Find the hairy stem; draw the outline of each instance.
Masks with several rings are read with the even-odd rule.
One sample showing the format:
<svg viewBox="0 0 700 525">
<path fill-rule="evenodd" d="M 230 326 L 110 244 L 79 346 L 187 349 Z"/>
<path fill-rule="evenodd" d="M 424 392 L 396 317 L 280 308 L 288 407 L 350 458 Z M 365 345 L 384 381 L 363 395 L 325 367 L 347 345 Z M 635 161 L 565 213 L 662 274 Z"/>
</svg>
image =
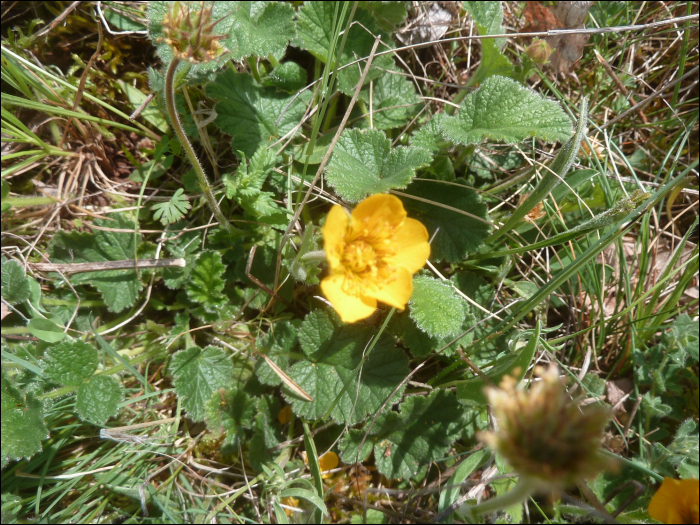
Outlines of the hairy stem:
<svg viewBox="0 0 700 525">
<path fill-rule="evenodd" d="M 193 148 L 183 129 L 175 104 L 175 88 L 174 84 L 175 74 L 181 59 L 174 57 L 171 62 L 166 73 L 165 84 L 165 100 L 167 112 L 174 130 L 182 146 L 184 151 L 193 167 L 197 177 L 200 188 L 212 212 L 221 226 L 229 233 L 233 233 L 235 230 L 226 217 L 222 213 L 202 166 L 199 161 Z"/>
<path fill-rule="evenodd" d="M 472 517 L 475 517 L 481 514 L 490 513 L 509 507 L 525 500 L 534 493 L 535 485 L 530 479 L 522 477 L 517 484 L 509 492 L 483 502 L 479 504 L 467 507 Z"/>
</svg>

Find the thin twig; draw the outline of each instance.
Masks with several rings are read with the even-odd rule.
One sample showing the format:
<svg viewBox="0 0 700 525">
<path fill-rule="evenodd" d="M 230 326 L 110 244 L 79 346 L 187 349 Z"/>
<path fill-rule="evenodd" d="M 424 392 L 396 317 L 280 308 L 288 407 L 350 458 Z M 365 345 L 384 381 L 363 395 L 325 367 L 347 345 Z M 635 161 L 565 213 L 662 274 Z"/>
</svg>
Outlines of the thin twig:
<svg viewBox="0 0 700 525">
<path fill-rule="evenodd" d="M 105 271 L 123 269 L 169 268 L 176 267 L 183 268 L 187 266 L 185 258 L 173 258 L 171 259 L 150 259 L 110 261 L 81 263 L 28 263 L 29 268 L 35 271 L 56 272 L 62 272 L 67 274 L 71 274 L 95 271 Z"/>
</svg>

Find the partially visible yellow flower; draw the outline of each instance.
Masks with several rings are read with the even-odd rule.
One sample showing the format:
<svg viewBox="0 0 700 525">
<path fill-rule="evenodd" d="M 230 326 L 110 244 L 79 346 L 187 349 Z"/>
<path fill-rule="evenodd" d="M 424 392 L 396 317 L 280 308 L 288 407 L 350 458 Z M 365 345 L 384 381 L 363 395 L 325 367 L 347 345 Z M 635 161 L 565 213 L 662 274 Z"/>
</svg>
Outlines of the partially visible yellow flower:
<svg viewBox="0 0 700 525">
<path fill-rule="evenodd" d="M 290 507 L 299 508 L 299 501 L 297 498 L 289 497 L 285 497 L 280 500 L 281 504 L 287 506 L 285 507 Z M 289 508 L 283 508 L 286 515 L 291 517 L 293 515 L 294 511 Z"/>
<path fill-rule="evenodd" d="M 651 518 L 664 523 L 695 524 L 699 523 L 699 481 L 695 479 L 676 480 L 665 476 L 663 483 L 650 502 L 648 509 L 648 513 Z"/>
<path fill-rule="evenodd" d="M 378 194 L 369 197 L 358 204 L 349 216 L 339 205 L 333 207 L 327 217 L 323 232 L 325 253 L 330 267 L 330 275 L 321 282 L 322 291 L 345 323 L 350 323 L 369 317 L 374 311 L 379 301 L 403 310 L 412 293 L 412 275 L 424 266 L 430 254 L 428 231 L 419 221 L 408 218 L 400 200 L 393 195 Z"/>
</svg>

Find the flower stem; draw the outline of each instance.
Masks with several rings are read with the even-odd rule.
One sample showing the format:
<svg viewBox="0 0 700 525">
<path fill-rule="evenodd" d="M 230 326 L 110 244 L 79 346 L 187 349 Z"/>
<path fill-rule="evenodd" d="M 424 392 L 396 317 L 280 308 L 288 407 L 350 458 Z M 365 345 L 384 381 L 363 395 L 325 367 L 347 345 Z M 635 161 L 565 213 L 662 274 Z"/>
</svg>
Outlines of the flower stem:
<svg viewBox="0 0 700 525">
<path fill-rule="evenodd" d="M 524 501 L 535 492 L 537 484 L 533 480 L 526 477 L 521 476 L 520 480 L 509 492 L 488 500 L 476 505 L 471 505 L 467 507 L 472 519 L 481 514 L 490 513 L 507 508 L 511 506 Z"/>
<path fill-rule="evenodd" d="M 201 190 L 212 212 L 221 226 L 229 233 L 233 233 L 235 229 L 221 211 L 207 178 L 204 170 L 198 159 L 194 150 L 183 129 L 175 104 L 175 73 L 181 60 L 174 56 L 167 70 L 165 81 L 165 97 L 166 109 L 175 133 L 179 140 L 182 146 L 184 151 L 193 167 Z"/>
</svg>

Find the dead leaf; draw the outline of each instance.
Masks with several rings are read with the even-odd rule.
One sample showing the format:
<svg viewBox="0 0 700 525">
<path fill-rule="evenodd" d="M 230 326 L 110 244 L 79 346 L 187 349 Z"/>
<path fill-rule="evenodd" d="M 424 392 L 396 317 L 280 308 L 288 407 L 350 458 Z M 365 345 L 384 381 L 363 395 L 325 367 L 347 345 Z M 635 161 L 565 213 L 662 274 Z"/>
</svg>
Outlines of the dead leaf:
<svg viewBox="0 0 700 525">
<path fill-rule="evenodd" d="M 538 2 L 527 2 L 523 12 L 524 23 L 519 32 L 538 32 L 556 29 L 574 29 L 583 28 L 583 22 L 592 4 L 592 1 L 560 1 L 551 10 Z M 571 34 L 546 37 L 545 41 L 554 49 L 549 59 L 550 65 L 556 72 L 565 74 L 569 73 L 571 66 L 581 58 L 583 49 L 589 38 L 588 34 Z"/>
</svg>

